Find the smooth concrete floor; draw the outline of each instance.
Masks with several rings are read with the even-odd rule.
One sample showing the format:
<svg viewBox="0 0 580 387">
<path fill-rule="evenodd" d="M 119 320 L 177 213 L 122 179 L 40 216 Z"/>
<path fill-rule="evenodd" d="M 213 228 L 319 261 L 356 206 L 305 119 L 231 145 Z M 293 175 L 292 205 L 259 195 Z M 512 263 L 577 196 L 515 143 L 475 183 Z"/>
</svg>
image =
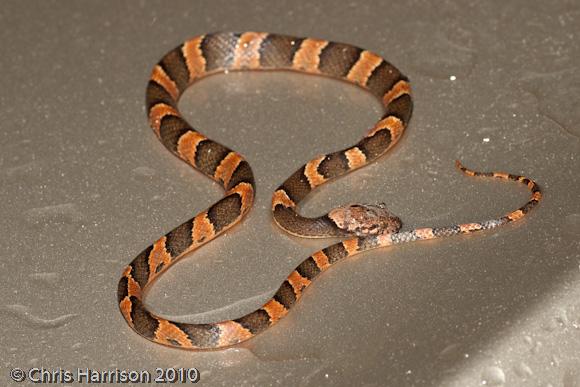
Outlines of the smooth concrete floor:
<svg viewBox="0 0 580 387">
<path fill-rule="evenodd" d="M 176 1 L 4 1 L 0 7 L 0 237 L 1 245 L 0 356 L 3 368 L 0 385 L 10 385 L 11 368 L 122 370 L 153 370 L 157 367 L 196 367 L 201 373 L 200 385 L 283 386 L 361 385 L 370 386 L 580 386 L 580 2 L 574 1 L 294 1 L 290 2 Z M 321 276 L 284 320 L 249 342 L 221 351 L 191 352 L 155 345 L 131 332 L 118 310 L 115 293 L 122 270 L 145 246 L 221 197 L 219 187 L 168 153 L 147 125 L 144 104 L 145 86 L 152 67 L 165 52 L 192 36 L 215 31 L 265 31 L 348 42 L 382 54 L 411 78 L 415 107 L 411 124 L 396 147 L 376 163 L 320 189 L 302 206 L 305 215 L 318 215 L 346 202 L 384 203 L 404 220 L 406 229 L 496 218 L 526 202 L 530 193 L 518 184 L 469 178 L 457 173 L 452 162 L 457 158 L 473 169 L 506 171 L 536 178 L 545 193 L 545 200 L 522 221 L 482 234 L 405 245 L 366 253 L 341 264 Z M 199 323 L 237 317 L 262 305 L 297 263 L 334 240 L 306 240 L 287 235 L 272 222 L 269 206 L 272 191 L 298 167 L 318 154 L 340 149 L 355 142 L 380 116 L 380 104 L 359 88 L 328 79 L 287 73 L 234 73 L 207 78 L 188 90 L 180 105 L 194 127 L 247 156 L 257 178 L 257 204 L 243 223 L 174 266 L 152 289 L 146 301 L 157 313 Z"/>
</svg>

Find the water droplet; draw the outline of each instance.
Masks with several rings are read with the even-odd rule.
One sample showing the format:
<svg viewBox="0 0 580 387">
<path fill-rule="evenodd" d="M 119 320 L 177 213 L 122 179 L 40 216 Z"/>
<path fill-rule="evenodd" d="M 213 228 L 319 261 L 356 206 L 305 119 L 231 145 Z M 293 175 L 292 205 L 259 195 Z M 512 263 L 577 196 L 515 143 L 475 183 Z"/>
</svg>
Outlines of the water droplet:
<svg viewBox="0 0 580 387">
<path fill-rule="evenodd" d="M 35 273 L 29 274 L 29 278 L 35 281 L 38 281 L 46 283 L 50 285 L 55 285 L 57 282 L 59 278 L 59 274 L 53 272 L 51 273 L 45 272 L 41 273 Z"/>
<path fill-rule="evenodd" d="M 560 325 L 565 327 L 566 326 L 569 324 L 569 320 L 568 319 L 566 310 L 562 309 L 560 309 L 555 319 Z"/>
<path fill-rule="evenodd" d="M 149 180 L 155 176 L 156 172 L 155 170 L 149 167 L 143 166 L 135 168 L 132 171 L 133 175 L 136 179 L 143 180 Z"/>
<path fill-rule="evenodd" d="M 555 319 L 554 318 L 550 318 L 550 319 L 542 324 L 542 328 L 547 331 L 550 332 L 552 332 L 557 329 L 558 325 Z"/>
<path fill-rule="evenodd" d="M 40 178 L 42 174 L 42 169 L 40 163 L 36 161 L 33 161 L 28 163 L 14 167 L 6 168 L 4 172 L 7 178 L 21 179 L 24 178 Z"/>
<path fill-rule="evenodd" d="M 438 357 L 441 359 L 446 360 L 450 360 L 461 356 L 459 352 L 460 346 L 459 344 L 455 343 L 447 346 L 439 353 Z"/>
<path fill-rule="evenodd" d="M 563 131 L 573 136 L 580 137 L 580 113 L 576 107 L 574 99 L 569 96 L 576 95 L 580 92 L 580 80 L 574 68 L 562 70 L 553 72 L 539 73 L 528 72 L 521 80 L 529 91 L 537 100 L 539 113 L 553 123 Z M 563 88 L 559 86 L 563 84 L 567 85 Z"/>
<path fill-rule="evenodd" d="M 28 307 L 21 305 L 6 305 L 0 308 L 0 312 L 5 312 L 13 315 L 21 319 L 25 324 L 35 328 L 45 329 L 56 328 L 63 326 L 79 316 L 75 314 L 69 314 L 60 316 L 53 319 L 44 319 L 34 315 L 30 311 Z"/>
<path fill-rule="evenodd" d="M 485 369 L 482 374 L 482 384 L 487 385 L 494 386 L 501 385 L 505 383 L 505 376 L 504 371 L 500 368 L 496 366 L 490 366 Z"/>
<path fill-rule="evenodd" d="M 44 224 L 46 225 L 51 224 L 68 224 L 80 222 L 84 219 L 84 215 L 78 208 L 78 206 L 72 203 L 63 204 L 34 208 L 30 209 L 24 212 L 24 218 L 28 223 L 37 225 Z"/>
<path fill-rule="evenodd" d="M 527 378 L 533 375 L 533 373 L 531 369 L 528 365 L 523 362 L 520 362 L 519 364 L 514 367 L 516 374 L 522 378 Z"/>
</svg>

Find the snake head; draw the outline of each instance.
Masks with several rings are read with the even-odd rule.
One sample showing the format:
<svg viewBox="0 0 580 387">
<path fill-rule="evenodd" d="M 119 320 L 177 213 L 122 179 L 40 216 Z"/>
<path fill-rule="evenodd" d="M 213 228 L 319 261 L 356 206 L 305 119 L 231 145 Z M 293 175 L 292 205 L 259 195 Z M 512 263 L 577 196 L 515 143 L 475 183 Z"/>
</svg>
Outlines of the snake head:
<svg viewBox="0 0 580 387">
<path fill-rule="evenodd" d="M 383 202 L 377 205 L 359 204 L 351 204 L 336 208 L 329 212 L 328 216 L 335 224 L 340 229 L 350 234 L 363 237 L 364 236 L 375 235 L 398 232 L 402 225 L 401 220 L 396 216 L 390 213 Z"/>
</svg>

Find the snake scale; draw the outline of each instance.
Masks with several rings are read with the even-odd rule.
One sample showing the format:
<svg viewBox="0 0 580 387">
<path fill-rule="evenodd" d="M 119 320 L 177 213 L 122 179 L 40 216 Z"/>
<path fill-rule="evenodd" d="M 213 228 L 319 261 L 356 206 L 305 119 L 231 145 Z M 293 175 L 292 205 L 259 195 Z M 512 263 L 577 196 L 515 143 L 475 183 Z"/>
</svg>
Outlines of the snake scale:
<svg viewBox="0 0 580 387">
<path fill-rule="evenodd" d="M 317 187 L 331 180 L 368 164 L 387 152 L 401 137 L 412 113 L 412 103 L 409 80 L 398 69 L 375 53 L 351 45 L 310 38 L 300 38 L 268 33 L 245 32 L 241 33 L 215 33 L 196 37 L 168 52 L 153 69 L 146 91 L 146 107 L 150 124 L 162 143 L 175 155 L 223 186 L 226 195 L 204 211 L 169 232 L 139 254 L 125 269 L 118 286 L 118 300 L 120 309 L 129 326 L 140 335 L 154 342 L 173 347 L 193 349 L 209 349 L 230 346 L 251 338 L 273 325 L 288 313 L 314 279 L 339 261 L 367 250 L 415 241 L 426 240 L 491 229 L 522 218 L 543 196 L 537 184 L 527 177 L 497 172 L 474 172 L 457 163 L 459 170 L 470 176 L 483 176 L 515 181 L 525 184 L 531 191 L 531 197 L 525 205 L 499 218 L 475 223 L 400 231 L 401 221 L 382 205 L 345 205 L 317 218 L 305 218 L 297 212 L 297 204 Z M 242 155 L 208 138 L 187 123 L 178 109 L 178 100 L 185 90 L 199 79 L 212 74 L 240 70 L 287 70 L 341 79 L 366 89 L 382 101 L 385 114 L 354 146 L 312 159 L 290 176 L 273 194 L 272 212 L 275 222 L 288 233 L 304 237 L 342 237 L 342 241 L 314 253 L 297 266 L 281 285 L 273 297 L 258 309 L 237 319 L 205 324 L 193 324 L 170 321 L 150 312 L 143 301 L 147 287 L 176 261 L 221 234 L 240 221 L 248 212 L 254 201 L 255 184 L 252 169 Z"/>
</svg>

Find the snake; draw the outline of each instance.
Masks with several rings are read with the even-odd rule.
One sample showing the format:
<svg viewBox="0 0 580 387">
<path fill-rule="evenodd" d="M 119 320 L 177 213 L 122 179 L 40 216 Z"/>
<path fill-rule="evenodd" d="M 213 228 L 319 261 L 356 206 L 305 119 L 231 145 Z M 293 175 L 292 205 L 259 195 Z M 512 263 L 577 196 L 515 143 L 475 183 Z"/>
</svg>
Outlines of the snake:
<svg viewBox="0 0 580 387">
<path fill-rule="evenodd" d="M 387 209 L 385 204 L 349 204 L 338 207 L 321 216 L 311 218 L 300 215 L 297 205 L 315 188 L 375 161 L 398 142 L 409 122 L 413 108 L 409 79 L 394 66 L 376 53 L 348 44 L 313 38 L 303 38 L 263 32 L 219 32 L 194 37 L 168 52 L 153 68 L 146 90 L 146 110 L 150 125 L 163 145 L 180 159 L 221 185 L 225 192 L 222 198 L 189 220 L 174 228 L 142 251 L 124 270 L 118 285 L 117 298 L 122 315 L 132 330 L 150 341 L 171 347 L 202 350 L 228 347 L 245 341 L 264 331 L 282 319 L 303 295 L 306 288 L 322 273 L 341 261 L 365 251 L 416 241 L 428 240 L 489 230 L 523 218 L 543 197 L 537 182 L 527 177 L 501 172 L 479 172 L 466 168 L 457 160 L 456 167 L 466 175 L 496 178 L 518 182 L 527 186 L 531 193 L 530 199 L 521 207 L 495 219 L 440 227 L 426 227 L 403 231 L 401 220 Z M 169 320 L 150 311 L 144 302 L 146 291 L 152 283 L 178 260 L 222 234 L 242 220 L 252 206 L 256 187 L 253 172 L 247 160 L 239 153 L 207 137 L 188 123 L 178 109 L 178 101 L 187 88 L 201 79 L 216 73 L 259 70 L 289 71 L 339 79 L 358 86 L 372 94 L 382 102 L 383 112 L 377 123 L 367 131 L 357 143 L 344 149 L 315 157 L 298 169 L 273 192 L 271 208 L 274 222 L 291 235 L 309 238 L 334 237 L 341 241 L 309 255 L 292 271 L 269 300 L 253 312 L 232 320 L 195 324 Z"/>
</svg>

